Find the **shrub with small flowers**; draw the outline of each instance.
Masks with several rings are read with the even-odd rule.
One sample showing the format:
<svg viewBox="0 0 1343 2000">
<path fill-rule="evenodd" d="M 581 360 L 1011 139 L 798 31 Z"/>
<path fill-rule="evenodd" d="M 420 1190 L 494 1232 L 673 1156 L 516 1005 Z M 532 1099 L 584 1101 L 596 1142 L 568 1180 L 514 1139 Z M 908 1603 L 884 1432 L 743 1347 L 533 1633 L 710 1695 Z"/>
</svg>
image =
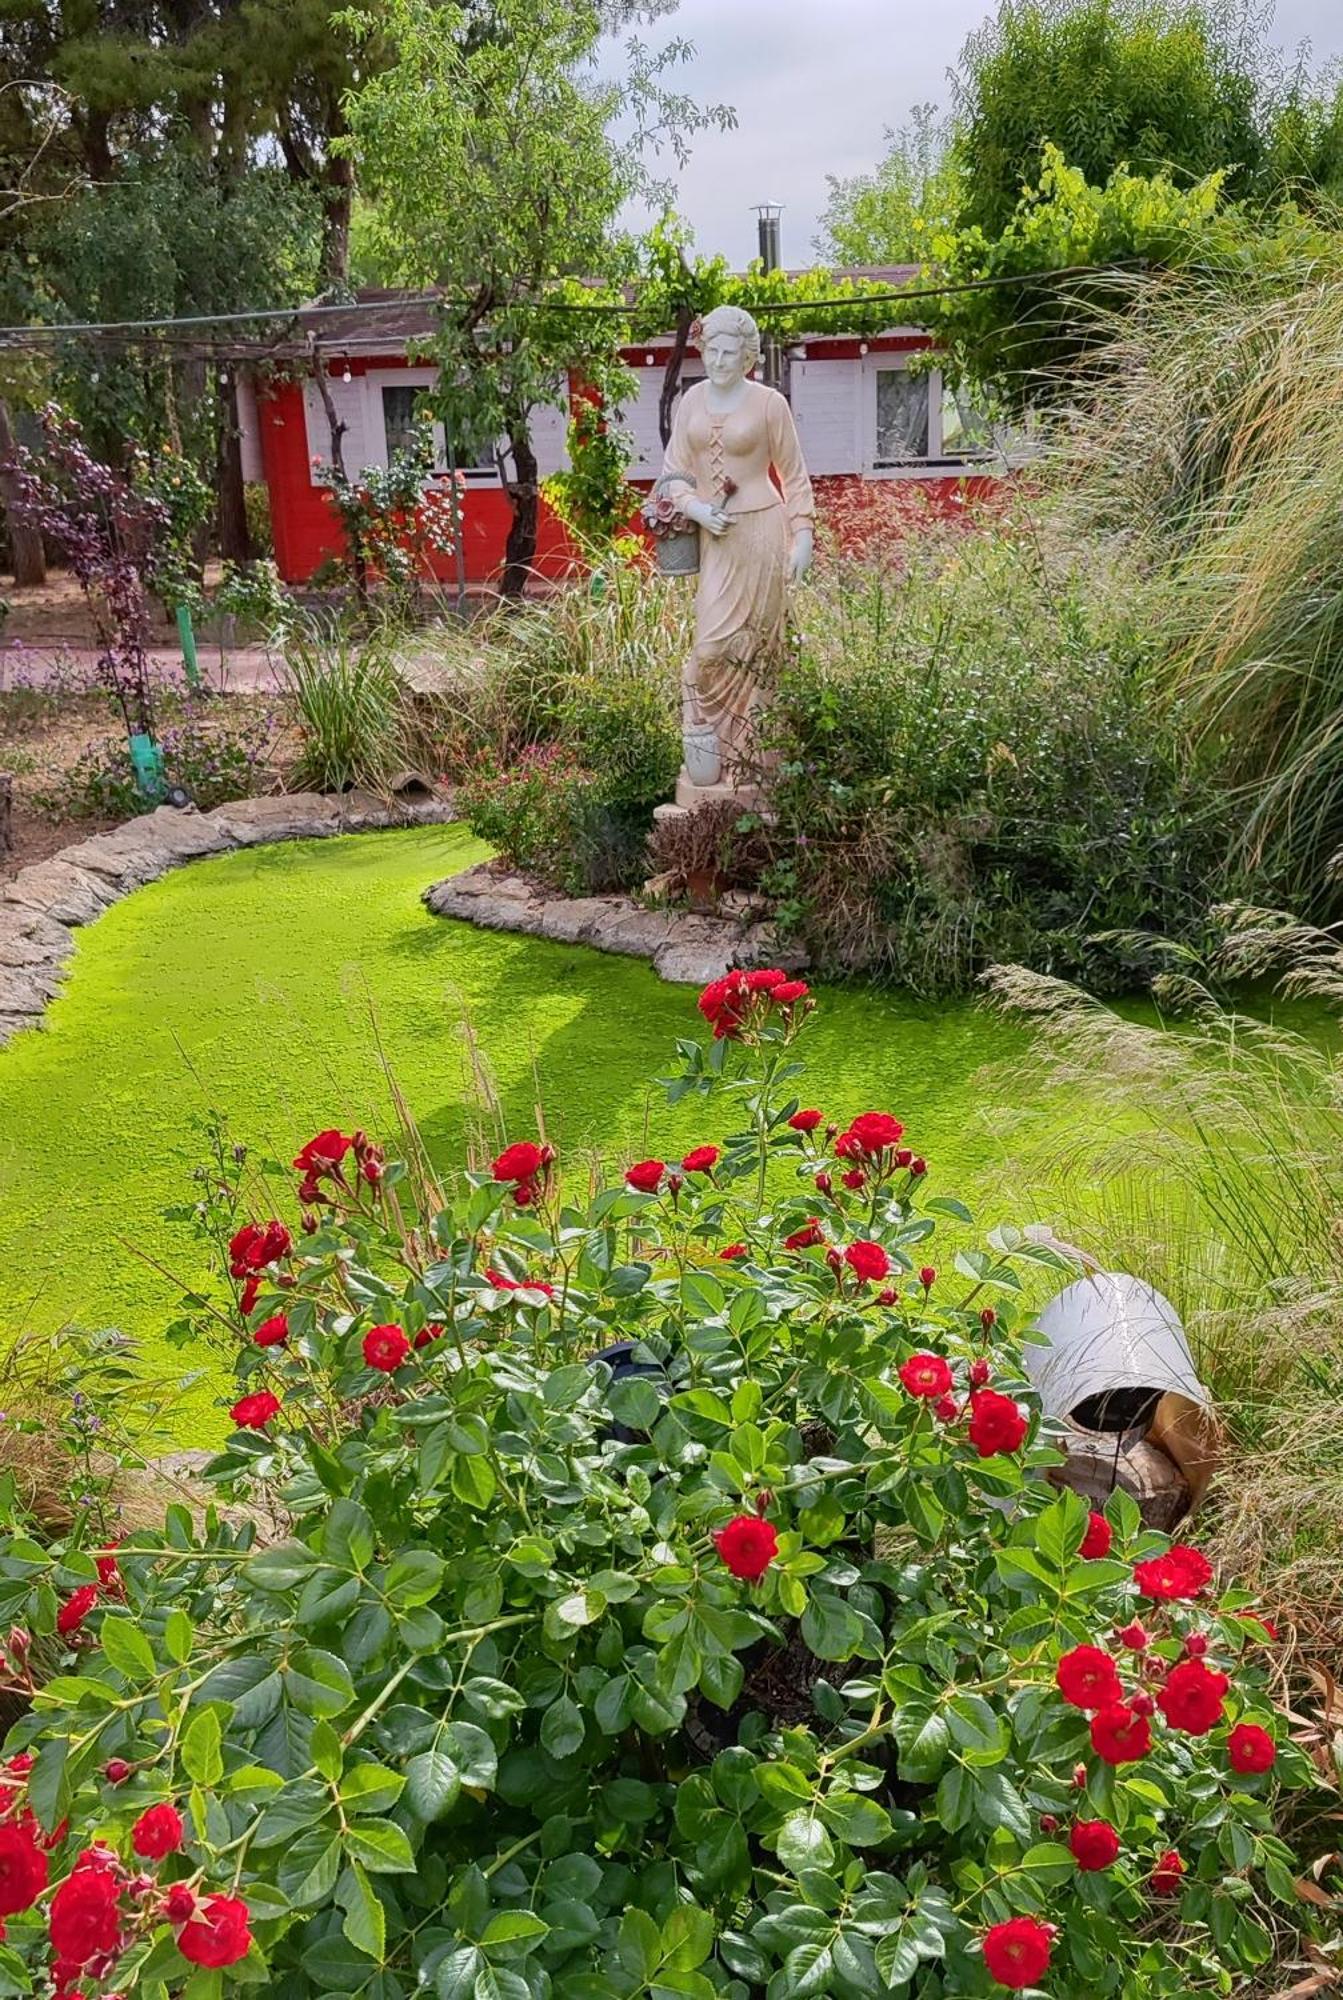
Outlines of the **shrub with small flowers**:
<svg viewBox="0 0 1343 2000">
<path fill-rule="evenodd" d="M 336 1994 L 450 2000 L 715 2000 L 974 1996 L 1014 1990 L 1138 2000 L 1245 1989 L 1294 1926 L 1296 1870 L 1274 1822 L 1278 1793 L 1310 1776 L 1267 1693 L 1272 1627 L 1187 1542 L 1168 1547 L 1120 1493 L 1099 1513 L 1041 1476 L 1060 1462 L 1022 1373 L 1022 1269 L 1064 1260 L 1013 1229 L 925 1263 L 941 1223 L 970 1224 L 886 1110 L 830 1118 L 795 1094 L 812 996 L 779 972 L 728 975 L 699 1000 L 713 1039 L 684 1041 L 668 1095 L 731 1109 L 688 1153 L 633 1161 L 595 1195 L 575 1193 L 545 1138 L 519 1134 L 446 1203 L 420 1167 L 334 1126 L 299 1147 L 288 1213 L 239 1219 L 226 1259 L 239 1351 L 232 1434 L 210 1471 L 225 1496 L 269 1502 L 289 1531 L 267 1545 L 237 1512 L 196 1525 L 183 1510 L 109 1548 L 0 1541 L 0 1618 L 9 1684 L 33 1697 L 0 1773 L 0 1979 L 6 1991 L 215 2000 L 242 1984 L 291 2000 Z M 44 1687 L 26 1672 L 34 1634 L 66 1656 Z"/>
</svg>

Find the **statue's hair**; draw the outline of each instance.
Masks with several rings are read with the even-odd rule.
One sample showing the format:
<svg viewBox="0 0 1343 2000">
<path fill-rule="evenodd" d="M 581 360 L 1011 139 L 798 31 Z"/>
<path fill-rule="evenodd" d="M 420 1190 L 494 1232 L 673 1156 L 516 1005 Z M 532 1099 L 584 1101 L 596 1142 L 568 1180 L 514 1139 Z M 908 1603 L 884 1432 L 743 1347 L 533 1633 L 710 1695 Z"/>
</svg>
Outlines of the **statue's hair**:
<svg viewBox="0 0 1343 2000">
<path fill-rule="evenodd" d="M 759 365 L 762 350 L 761 337 L 757 323 L 746 309 L 731 305 L 723 305 L 713 309 L 702 319 L 699 335 L 699 345 L 702 353 L 708 341 L 714 334 L 730 334 L 741 339 L 744 345 L 747 373 Z"/>
</svg>

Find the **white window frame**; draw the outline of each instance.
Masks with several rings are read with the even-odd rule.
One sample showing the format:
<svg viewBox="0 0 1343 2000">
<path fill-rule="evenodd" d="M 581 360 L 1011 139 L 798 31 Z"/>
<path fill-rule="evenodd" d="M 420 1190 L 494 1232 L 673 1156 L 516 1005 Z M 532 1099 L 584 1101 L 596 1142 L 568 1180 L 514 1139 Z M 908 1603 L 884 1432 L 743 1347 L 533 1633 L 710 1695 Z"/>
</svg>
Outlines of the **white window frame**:
<svg viewBox="0 0 1343 2000">
<path fill-rule="evenodd" d="M 428 389 L 436 385 L 440 370 L 430 366 L 369 370 L 364 374 L 365 432 L 380 454 L 376 461 L 385 468 L 389 461 L 382 393 L 384 387 Z M 498 488 L 501 482 L 497 464 L 491 467 L 461 467 L 457 471 L 469 489 Z M 446 437 L 443 425 L 436 418 L 432 424 L 434 443 L 434 471 L 445 475 L 448 470 Z"/>
<path fill-rule="evenodd" d="M 962 467 L 984 469 L 991 467 L 998 455 L 991 450 L 973 454 L 947 455 L 943 448 L 943 379 L 941 369 L 931 368 L 923 375 L 928 395 L 928 450 L 925 457 L 897 464 L 879 464 L 876 459 L 878 436 L 877 377 L 885 371 L 907 370 L 914 356 L 888 353 L 864 356 L 862 392 L 862 473 L 871 480 L 925 478 L 930 474 L 947 473 Z"/>
</svg>

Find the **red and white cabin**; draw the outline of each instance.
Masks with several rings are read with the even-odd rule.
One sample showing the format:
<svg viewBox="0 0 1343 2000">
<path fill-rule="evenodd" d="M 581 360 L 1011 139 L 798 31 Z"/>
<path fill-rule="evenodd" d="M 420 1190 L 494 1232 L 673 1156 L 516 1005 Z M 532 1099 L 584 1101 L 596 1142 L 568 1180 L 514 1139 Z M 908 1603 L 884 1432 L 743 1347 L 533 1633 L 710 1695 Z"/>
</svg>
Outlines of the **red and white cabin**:
<svg viewBox="0 0 1343 2000">
<path fill-rule="evenodd" d="M 837 332 L 807 337 L 783 348 L 782 389 L 789 398 L 822 516 L 841 499 L 851 508 L 875 482 L 900 482 L 913 507 L 955 511 L 1010 467 L 967 409 L 945 389 L 937 368 L 910 372 L 909 360 L 934 344 L 924 329 L 898 326 L 869 339 Z M 300 336 L 275 358 L 292 362 L 305 353 L 308 328 L 318 339 L 336 416 L 344 424 L 343 451 L 347 472 L 384 464 L 414 423 L 417 394 L 435 381 L 436 367 L 413 358 L 413 349 L 433 332 L 433 302 L 429 297 L 367 290 L 348 309 L 299 318 Z M 276 563 L 285 582 L 299 585 L 341 550 L 341 528 L 329 500 L 324 464 L 330 459 L 329 422 L 315 381 L 239 380 L 244 476 L 268 486 Z M 498 579 L 512 512 L 494 459 L 457 466 L 465 487 L 463 525 L 466 577 L 476 587 Z M 650 486 L 662 464 L 657 409 L 671 340 L 669 336 L 621 352 L 635 376 L 635 392 L 620 414 L 636 448 L 628 475 L 637 486 Z M 557 405 L 534 410 L 530 429 L 542 480 L 567 466 L 568 409 Z M 576 553 L 563 527 L 542 500 L 534 568 L 539 579 L 557 580 L 575 567 Z M 917 275 L 908 267 L 866 268 L 834 274 L 873 278 L 898 286 Z M 693 346 L 681 373 L 686 386 L 704 373 Z M 447 441 L 436 426 L 440 466 L 447 471 Z M 575 376 L 567 385 L 570 405 L 582 387 Z M 445 582 L 456 572 L 451 560 L 441 566 Z"/>
</svg>

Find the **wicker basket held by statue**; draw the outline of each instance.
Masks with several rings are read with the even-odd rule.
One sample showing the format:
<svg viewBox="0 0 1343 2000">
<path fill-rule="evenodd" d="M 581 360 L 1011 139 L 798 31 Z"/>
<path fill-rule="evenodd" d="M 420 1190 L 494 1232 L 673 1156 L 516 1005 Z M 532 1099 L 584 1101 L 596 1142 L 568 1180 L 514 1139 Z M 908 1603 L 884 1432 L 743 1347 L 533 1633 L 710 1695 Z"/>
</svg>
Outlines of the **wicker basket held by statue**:
<svg viewBox="0 0 1343 2000">
<path fill-rule="evenodd" d="M 662 575 L 697 575 L 699 568 L 699 531 L 697 526 L 682 514 L 666 489 L 672 482 L 694 485 L 689 476 L 668 471 L 657 481 L 643 509 L 643 519 L 653 540 L 658 567 Z"/>
</svg>

